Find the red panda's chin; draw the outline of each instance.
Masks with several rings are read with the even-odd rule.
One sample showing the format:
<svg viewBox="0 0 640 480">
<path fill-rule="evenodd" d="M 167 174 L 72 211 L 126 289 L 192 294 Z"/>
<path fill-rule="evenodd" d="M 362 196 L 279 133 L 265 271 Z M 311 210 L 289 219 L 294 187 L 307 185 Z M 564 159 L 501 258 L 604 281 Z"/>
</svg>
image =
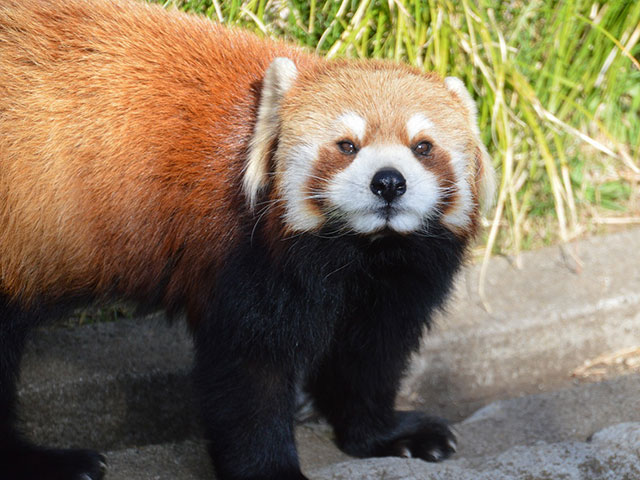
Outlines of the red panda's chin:
<svg viewBox="0 0 640 480">
<path fill-rule="evenodd" d="M 346 219 L 347 228 L 357 234 L 364 235 L 375 235 L 383 233 L 410 234 L 421 230 L 424 224 L 424 219 L 411 212 L 407 212 L 400 210 L 391 211 L 388 209 L 380 209 L 380 210 L 352 215 L 348 215 L 342 218 L 343 223 Z"/>
<path fill-rule="evenodd" d="M 423 219 L 418 217 L 414 214 L 400 212 L 392 216 L 387 220 L 388 228 L 399 233 L 411 233 L 420 230 L 424 224 Z"/>
<path fill-rule="evenodd" d="M 375 233 L 384 229 L 387 225 L 387 221 L 383 216 L 376 212 L 370 212 L 372 213 L 367 213 L 355 215 L 348 219 L 348 225 L 355 233 L 366 234 Z"/>
</svg>

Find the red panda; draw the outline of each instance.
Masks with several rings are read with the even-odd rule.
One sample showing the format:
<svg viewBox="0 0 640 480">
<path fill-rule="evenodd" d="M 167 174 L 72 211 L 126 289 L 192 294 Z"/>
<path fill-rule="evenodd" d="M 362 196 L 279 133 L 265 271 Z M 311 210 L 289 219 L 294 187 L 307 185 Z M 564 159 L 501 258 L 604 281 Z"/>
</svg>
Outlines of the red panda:
<svg viewBox="0 0 640 480">
<path fill-rule="evenodd" d="M 194 380 L 210 455 L 219 479 L 302 479 L 293 436 L 296 387 L 301 383 L 334 429 L 339 447 L 353 456 L 409 455 L 436 462 L 455 452 L 455 438 L 445 421 L 417 412 L 398 412 L 393 408 L 399 381 L 432 311 L 442 305 L 479 225 L 480 209 L 492 195 L 493 171 L 478 131 L 474 103 L 460 80 L 429 74 L 404 65 L 375 61 L 328 61 L 291 46 L 222 27 L 204 19 L 129 0 L 5 0 L 0 3 L 0 479 L 101 479 L 106 459 L 90 450 L 57 450 L 30 444 L 16 424 L 16 387 L 20 356 L 30 329 L 87 301 L 124 298 L 186 318 L 195 338 Z"/>
</svg>

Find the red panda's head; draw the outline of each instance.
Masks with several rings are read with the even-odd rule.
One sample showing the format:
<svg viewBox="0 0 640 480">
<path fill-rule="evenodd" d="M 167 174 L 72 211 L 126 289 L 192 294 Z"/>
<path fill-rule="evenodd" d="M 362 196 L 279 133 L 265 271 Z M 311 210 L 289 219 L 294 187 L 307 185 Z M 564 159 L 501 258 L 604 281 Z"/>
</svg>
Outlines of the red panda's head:
<svg viewBox="0 0 640 480">
<path fill-rule="evenodd" d="M 438 222 L 458 235 L 466 237 L 475 233 L 482 204 L 487 204 L 493 194 L 493 170 L 477 128 L 475 105 L 461 81 L 452 77 L 442 80 L 434 74 L 425 74 L 405 66 L 378 62 L 359 63 L 339 62 L 324 64 L 312 70 L 299 72 L 291 60 L 277 57 L 265 73 L 259 112 L 244 180 L 245 193 L 252 208 L 261 208 L 256 203 L 261 191 L 269 185 L 270 197 L 266 204 L 279 203 L 284 225 L 290 232 L 317 231 L 328 223 L 339 225 L 346 232 L 367 235 L 388 231 L 404 234 L 423 231 L 433 222 Z"/>
</svg>

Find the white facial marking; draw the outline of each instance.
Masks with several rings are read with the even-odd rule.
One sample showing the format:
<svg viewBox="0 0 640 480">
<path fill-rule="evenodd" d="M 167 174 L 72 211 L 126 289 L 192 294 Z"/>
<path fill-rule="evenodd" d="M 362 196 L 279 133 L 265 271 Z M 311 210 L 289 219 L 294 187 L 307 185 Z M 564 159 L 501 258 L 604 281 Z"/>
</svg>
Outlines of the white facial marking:
<svg viewBox="0 0 640 480">
<path fill-rule="evenodd" d="M 434 135 L 436 128 L 434 123 L 430 120 L 422 113 L 418 113 L 411 116 L 406 125 L 408 135 L 411 140 L 415 139 L 420 133 L 427 132 L 431 135 Z"/>
<path fill-rule="evenodd" d="M 440 190 L 436 176 L 421 165 L 409 148 L 403 145 L 370 145 L 361 149 L 351 164 L 331 179 L 327 191 L 328 202 L 335 208 L 339 216 L 355 231 L 361 233 L 373 233 L 386 227 L 401 233 L 408 233 L 417 230 L 436 213 L 435 208 L 440 197 Z M 406 181 L 406 192 L 394 200 L 390 212 L 385 211 L 386 201 L 373 193 L 370 187 L 371 181 L 376 172 L 384 168 L 394 168 L 402 174 Z"/>
<path fill-rule="evenodd" d="M 345 126 L 355 136 L 357 140 L 362 141 L 364 137 L 366 129 L 366 120 L 361 116 L 353 112 L 346 112 L 338 117 L 337 122 Z"/>
<path fill-rule="evenodd" d="M 446 189 L 455 189 L 456 195 L 455 200 L 455 204 L 443 218 L 444 223 L 456 228 L 465 228 L 470 224 L 472 211 L 474 206 L 474 201 L 469 182 L 468 168 L 471 161 L 466 155 L 460 152 L 449 151 L 450 156 L 455 178 L 455 185 L 442 185 Z M 418 113 L 413 115 L 407 123 L 407 131 L 410 138 L 413 139 L 421 133 L 427 133 L 432 137 L 437 138 L 438 134 L 436 125 L 422 113 Z M 454 78 L 451 83 L 456 85 L 456 81 L 461 82 Z"/>
<path fill-rule="evenodd" d="M 474 205 L 474 201 L 469 182 L 469 175 L 468 171 L 469 161 L 466 155 L 460 152 L 452 151 L 450 155 L 455 177 L 455 186 L 457 190 L 457 194 L 454 207 L 443 217 L 443 223 L 459 228 L 463 228 L 469 225 L 471 220 L 471 215 Z"/>
<path fill-rule="evenodd" d="M 317 145 L 313 144 L 299 144 L 295 148 L 287 157 L 285 171 L 283 177 L 283 197 L 286 201 L 284 219 L 287 224 L 295 230 L 301 231 L 313 229 L 320 225 L 321 219 L 310 209 L 307 197 L 306 186 L 312 174 L 313 165 L 316 159 L 318 151 Z"/>
</svg>

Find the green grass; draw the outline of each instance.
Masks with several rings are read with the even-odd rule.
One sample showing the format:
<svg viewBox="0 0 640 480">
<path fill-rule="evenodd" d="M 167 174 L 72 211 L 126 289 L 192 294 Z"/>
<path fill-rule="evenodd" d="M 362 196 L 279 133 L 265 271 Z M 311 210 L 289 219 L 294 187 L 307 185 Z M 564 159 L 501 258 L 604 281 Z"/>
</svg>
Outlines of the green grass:
<svg viewBox="0 0 640 480">
<path fill-rule="evenodd" d="M 296 0 L 172 0 L 161 2 L 166 6 L 201 13 L 226 24 L 241 25 L 267 36 L 284 38 L 330 57 L 385 58 L 408 62 L 425 69 L 460 77 L 477 99 L 484 140 L 492 154 L 501 181 L 496 206 L 487 222 L 486 255 L 492 252 L 514 252 L 557 241 L 567 241 L 583 233 L 598 230 L 602 225 L 638 222 L 640 174 L 640 2 L 629 0 L 602 2 L 575 0 L 486 0 L 475 3 L 468 0 L 357 0 L 303 2 Z"/>
</svg>

